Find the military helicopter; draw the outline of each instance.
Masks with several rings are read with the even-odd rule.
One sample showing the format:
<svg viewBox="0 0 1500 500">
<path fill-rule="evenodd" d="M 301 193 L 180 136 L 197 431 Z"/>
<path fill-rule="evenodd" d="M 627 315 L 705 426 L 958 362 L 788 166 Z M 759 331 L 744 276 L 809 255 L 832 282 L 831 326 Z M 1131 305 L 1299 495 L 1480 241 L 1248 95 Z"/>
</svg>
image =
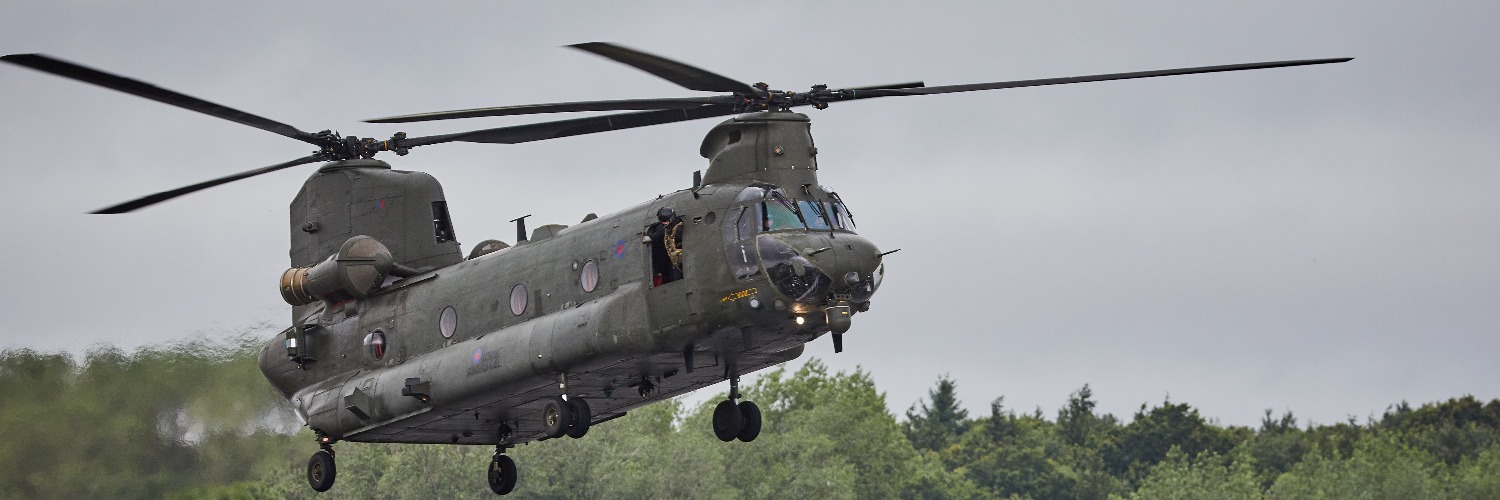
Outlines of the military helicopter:
<svg viewBox="0 0 1500 500">
<path fill-rule="evenodd" d="M 591 428 L 637 407 L 728 380 L 728 397 L 714 408 L 712 431 L 721 441 L 755 441 L 761 430 L 761 411 L 738 392 L 742 375 L 797 358 L 805 344 L 827 335 L 839 353 L 854 316 L 869 309 L 884 276 L 883 251 L 857 233 L 853 214 L 838 193 L 820 183 L 809 118 L 791 109 L 843 101 L 1347 62 L 1350 58 L 1281 61 L 1044 79 L 927 87 L 921 82 L 835 89 L 819 84 L 804 92 L 773 90 L 765 83 L 750 85 L 693 66 L 617 45 L 597 42 L 570 46 L 646 71 L 691 90 L 721 93 L 704 97 L 586 101 L 472 109 L 374 119 L 378 123 L 583 111 L 636 111 L 422 137 L 397 133 L 384 140 L 305 130 L 135 80 L 39 54 L 6 55 L 7 62 L 255 127 L 313 145 L 318 149 L 300 158 L 138 198 L 95 213 L 123 213 L 232 181 L 321 161 L 290 205 L 290 267 L 281 275 L 279 292 L 292 309 L 292 324 L 259 352 L 260 369 L 315 434 L 319 449 L 308 461 L 307 478 L 314 491 L 327 491 L 337 478 L 333 446 L 337 441 L 493 445 L 486 483 L 497 495 L 512 492 L 519 473 L 506 450 L 529 441 L 584 437 Z M 729 115 L 707 133 L 698 152 L 709 161 L 706 173 L 694 172 L 691 186 L 602 217 L 591 213 L 576 225 L 545 224 L 527 233 L 525 217 L 517 218 L 515 245 L 488 239 L 462 254 L 441 186 L 427 173 L 396 170 L 373 156 L 387 150 L 405 156 L 412 148 L 451 142 L 512 144 Z"/>
</svg>

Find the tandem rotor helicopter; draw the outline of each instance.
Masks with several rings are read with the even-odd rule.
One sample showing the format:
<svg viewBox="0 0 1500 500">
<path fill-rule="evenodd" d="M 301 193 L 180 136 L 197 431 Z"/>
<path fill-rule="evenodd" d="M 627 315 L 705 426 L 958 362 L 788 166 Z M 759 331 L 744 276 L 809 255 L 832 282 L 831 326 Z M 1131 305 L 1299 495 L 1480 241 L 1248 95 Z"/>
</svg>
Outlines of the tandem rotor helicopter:
<svg viewBox="0 0 1500 500">
<path fill-rule="evenodd" d="M 728 398 L 715 406 L 711 430 L 721 441 L 755 441 L 761 430 L 761 411 L 738 393 L 740 376 L 799 357 L 805 344 L 827 334 L 838 353 L 854 316 L 869 309 L 884 272 L 882 250 L 856 232 L 853 213 L 836 192 L 821 184 L 809 118 L 791 109 L 844 101 L 1346 62 L 1352 58 L 1281 61 L 1047 79 L 926 87 L 922 82 L 836 89 L 819 84 L 804 92 L 773 90 L 763 82 L 751 85 L 692 66 L 606 42 L 571 46 L 645 71 L 691 90 L 721 94 L 704 97 L 614 100 L 523 105 L 398 116 L 369 121 L 381 123 L 581 111 L 636 111 L 422 137 L 397 133 L 384 140 L 305 130 L 131 79 L 39 54 L 6 55 L 3 61 L 266 130 L 317 147 L 304 157 L 130 200 L 95 213 L 124 213 L 214 186 L 303 164 L 323 162 L 290 204 L 290 266 L 280 278 L 280 294 L 292 307 L 291 326 L 265 344 L 258 357 L 261 370 L 315 434 L 319 448 L 306 465 L 309 484 L 317 492 L 331 489 L 336 476 L 333 446 L 337 441 L 494 445 L 487 483 L 500 496 L 512 491 L 519 475 L 507 449 L 532 441 L 584 437 L 592 426 L 624 415 L 630 409 L 729 380 Z M 730 115 L 706 134 L 699 152 L 709 163 L 705 173 L 695 172 L 692 186 L 604 216 L 588 215 L 577 225 L 544 224 L 527 233 L 524 217 L 516 219 L 516 244 L 487 239 L 462 254 L 441 186 L 430 174 L 398 170 L 372 157 L 387 150 L 404 156 L 413 148 L 451 142 L 512 144 Z"/>
</svg>

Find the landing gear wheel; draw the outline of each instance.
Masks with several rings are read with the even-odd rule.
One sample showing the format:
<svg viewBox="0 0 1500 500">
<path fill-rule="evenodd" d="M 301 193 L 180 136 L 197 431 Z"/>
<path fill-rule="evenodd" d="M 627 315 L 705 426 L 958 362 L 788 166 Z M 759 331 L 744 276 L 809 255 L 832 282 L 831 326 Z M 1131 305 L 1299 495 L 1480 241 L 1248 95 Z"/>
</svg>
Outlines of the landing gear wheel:
<svg viewBox="0 0 1500 500">
<path fill-rule="evenodd" d="M 567 431 L 567 435 L 575 439 L 584 437 L 589 430 L 592 417 L 590 407 L 584 398 L 573 398 L 567 401 L 572 414 L 572 425 Z"/>
<path fill-rule="evenodd" d="M 738 405 L 738 409 L 743 418 L 743 426 L 737 434 L 737 438 L 743 442 L 749 442 L 754 441 L 759 434 L 761 429 L 761 413 L 757 405 L 750 401 L 741 401 Z"/>
<path fill-rule="evenodd" d="M 517 480 L 517 469 L 514 461 L 508 455 L 496 455 L 488 469 L 488 485 L 493 492 L 498 495 L 506 495 L 513 490 Z"/>
<path fill-rule="evenodd" d="M 321 450 L 312 455 L 307 465 L 307 479 L 312 489 L 318 492 L 325 492 L 333 486 L 336 475 L 336 468 L 333 454 L 326 450 Z"/>
<path fill-rule="evenodd" d="M 713 414 L 712 425 L 715 436 L 722 441 L 727 442 L 734 440 L 741 431 L 744 425 L 744 419 L 737 404 L 730 400 L 725 400 L 717 405 Z"/>
<path fill-rule="evenodd" d="M 547 400 L 542 409 L 542 416 L 544 431 L 548 438 L 558 438 L 567 433 L 572 424 L 572 413 L 567 402 L 559 396 Z"/>
</svg>

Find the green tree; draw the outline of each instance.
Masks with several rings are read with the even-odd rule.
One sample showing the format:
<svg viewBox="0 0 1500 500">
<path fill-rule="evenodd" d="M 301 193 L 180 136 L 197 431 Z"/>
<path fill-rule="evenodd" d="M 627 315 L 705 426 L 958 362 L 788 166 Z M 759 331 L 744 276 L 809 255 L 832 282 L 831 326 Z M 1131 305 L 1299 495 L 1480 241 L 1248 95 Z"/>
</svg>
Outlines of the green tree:
<svg viewBox="0 0 1500 500">
<path fill-rule="evenodd" d="M 1430 467 L 1431 457 L 1422 451 L 1403 446 L 1395 433 L 1377 433 L 1364 436 L 1356 442 L 1352 455 L 1345 457 L 1325 454 L 1315 449 L 1289 471 L 1279 477 L 1268 493 L 1271 498 L 1306 499 L 1359 498 L 1430 498 L 1440 491 Z"/>
<path fill-rule="evenodd" d="M 265 382 L 254 361 L 264 331 L 256 329 L 220 338 L 200 337 L 139 349 L 132 353 L 108 346 L 92 347 L 78 364 L 68 355 L 9 349 L 0 353 L 0 425 L 12 430 L 0 446 L 0 498 L 161 497 L 214 485 L 227 485 L 251 479 L 258 465 L 284 458 L 291 435 L 265 425 L 290 415 L 285 403 Z"/>
<path fill-rule="evenodd" d="M 1165 400 L 1161 405 L 1148 410 L 1144 404 L 1134 417 L 1133 421 L 1121 429 L 1118 444 L 1108 456 L 1108 463 L 1111 471 L 1134 483 L 1145 477 L 1151 468 L 1164 459 L 1171 448 L 1177 447 L 1191 459 L 1206 451 L 1226 455 L 1239 441 L 1232 432 L 1209 425 L 1199 414 L 1197 410 L 1184 403 L 1178 405 Z"/>
<path fill-rule="evenodd" d="M 1260 428 L 1253 437 L 1245 443 L 1250 455 L 1254 460 L 1263 488 L 1269 488 L 1278 476 L 1290 470 L 1292 466 L 1301 460 L 1308 450 L 1308 444 L 1304 439 L 1304 434 L 1297 426 L 1296 419 L 1291 412 L 1285 412 L 1278 418 L 1274 418 L 1271 409 L 1266 409 Z"/>
<path fill-rule="evenodd" d="M 1388 410 L 1374 427 L 1381 429 L 1401 431 L 1408 444 L 1422 449 L 1447 465 L 1454 465 L 1465 459 L 1474 459 L 1484 450 L 1493 446 L 1500 440 L 1500 400 L 1485 404 L 1470 395 L 1438 403 L 1430 403 L 1413 410 L 1405 401 Z"/>
<path fill-rule="evenodd" d="M 1059 410 L 1057 420 L 1057 431 L 1066 443 L 1078 446 L 1086 446 L 1089 439 L 1099 429 L 1100 420 L 1093 410 L 1097 404 L 1092 398 L 1092 391 L 1088 384 L 1071 394 L 1065 406 Z"/>
<path fill-rule="evenodd" d="M 1058 412 L 1056 432 L 1064 444 L 1056 453 L 1056 460 L 1062 464 L 1073 483 L 1069 496 L 1076 498 L 1105 498 L 1111 494 L 1123 491 L 1123 483 L 1111 474 L 1106 458 L 1116 447 L 1120 432 L 1118 421 L 1110 414 L 1099 415 L 1093 411 L 1096 406 L 1090 386 L 1086 384 L 1071 394 L 1068 401 Z"/>
<path fill-rule="evenodd" d="M 1500 448 L 1491 447 L 1472 459 L 1466 459 L 1448 471 L 1443 478 L 1445 496 L 1452 498 L 1477 499 L 1488 498 L 1500 498 Z"/>
<path fill-rule="evenodd" d="M 901 432 L 901 428 L 887 408 L 884 394 L 877 390 L 869 374 L 862 371 L 830 374 L 822 363 L 813 358 L 789 377 L 784 366 L 762 376 L 744 394 L 760 405 L 763 415 L 762 438 L 728 451 L 725 478 L 749 498 L 784 497 L 789 490 L 810 496 L 842 484 L 849 485 L 847 492 L 827 491 L 835 497 L 894 498 L 904 491 L 919 463 L 918 455 Z M 707 430 L 711 409 L 706 405 L 685 423 L 684 429 Z M 802 485 L 813 490 L 789 489 L 788 485 Z"/>
<path fill-rule="evenodd" d="M 1019 416 L 1006 410 L 998 397 L 991 405 L 991 416 L 979 422 L 956 443 L 941 452 L 942 461 L 955 471 L 960 472 L 990 497 L 1055 498 L 1071 497 L 1078 482 L 1075 472 L 1058 459 L 1066 445 L 1056 435 L 1054 424 L 1045 420 L 1040 414 Z"/>
<path fill-rule="evenodd" d="M 929 390 L 928 397 L 930 404 L 920 401 L 907 410 L 903 431 L 912 444 L 919 450 L 942 450 L 963 434 L 969 424 L 967 410 L 961 408 L 956 392 L 956 383 L 946 375 L 939 377 L 935 388 Z"/>
<path fill-rule="evenodd" d="M 1262 491 L 1252 465 L 1253 459 L 1242 453 L 1234 457 L 1207 452 L 1192 460 L 1178 447 L 1173 446 L 1168 452 L 1164 459 L 1153 467 L 1140 486 L 1130 497 L 1136 499 L 1176 499 L 1249 500 L 1262 498 Z"/>
</svg>

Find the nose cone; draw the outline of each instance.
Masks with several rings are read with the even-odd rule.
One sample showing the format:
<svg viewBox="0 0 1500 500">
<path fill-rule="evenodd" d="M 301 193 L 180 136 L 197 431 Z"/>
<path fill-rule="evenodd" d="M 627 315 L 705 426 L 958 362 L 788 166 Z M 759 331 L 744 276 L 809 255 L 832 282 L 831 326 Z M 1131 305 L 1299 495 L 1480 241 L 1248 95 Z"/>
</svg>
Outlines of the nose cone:
<svg viewBox="0 0 1500 500">
<path fill-rule="evenodd" d="M 810 233 L 799 236 L 795 244 L 799 246 L 799 250 L 811 260 L 815 266 L 832 279 L 832 292 L 836 294 L 851 294 L 854 302 L 867 301 L 877 285 L 880 266 L 880 252 L 872 243 L 860 236 L 847 233 Z"/>
</svg>

